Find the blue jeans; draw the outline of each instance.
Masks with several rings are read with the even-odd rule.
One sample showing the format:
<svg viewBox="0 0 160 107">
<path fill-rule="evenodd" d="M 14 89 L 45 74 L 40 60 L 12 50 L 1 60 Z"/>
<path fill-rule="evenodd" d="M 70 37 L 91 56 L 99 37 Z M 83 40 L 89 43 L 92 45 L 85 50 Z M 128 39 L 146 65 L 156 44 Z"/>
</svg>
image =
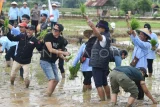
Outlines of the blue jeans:
<svg viewBox="0 0 160 107">
<path fill-rule="evenodd" d="M 121 56 L 114 56 L 115 62 L 116 67 L 121 66 L 122 59 Z"/>
<path fill-rule="evenodd" d="M 45 74 L 49 81 L 50 80 L 54 80 L 59 81 L 58 71 L 57 67 L 55 63 L 53 63 L 46 61 L 40 60 L 40 63 L 41 67 L 43 70 Z"/>
</svg>

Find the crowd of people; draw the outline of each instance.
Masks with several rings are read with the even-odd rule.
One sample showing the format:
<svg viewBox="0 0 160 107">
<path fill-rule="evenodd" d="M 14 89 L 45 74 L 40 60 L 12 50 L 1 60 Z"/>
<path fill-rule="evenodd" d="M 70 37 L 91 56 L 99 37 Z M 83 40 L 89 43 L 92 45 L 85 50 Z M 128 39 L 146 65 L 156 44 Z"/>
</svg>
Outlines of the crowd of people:
<svg viewBox="0 0 160 107">
<path fill-rule="evenodd" d="M 109 28 L 109 24 L 107 21 L 101 20 L 95 25 L 93 23 L 87 16 L 86 20 L 89 26 L 93 32 L 86 36 L 88 40 L 80 46 L 77 54 L 74 59 L 72 66 L 75 67 L 78 62 L 81 61 L 81 70 L 83 74 L 84 78 L 83 84 L 83 92 L 85 92 L 92 89 L 91 78 L 93 77 L 96 88 L 101 101 L 111 98 L 112 105 L 115 106 L 117 101 L 117 96 L 119 91 L 119 87 L 123 88 L 125 92 L 129 92 L 131 94 L 128 100 L 127 107 L 131 107 L 135 100 L 135 99 L 142 100 L 144 99 L 144 93 L 151 99 L 154 104 L 158 103 L 152 96 L 145 84 L 145 77 L 148 77 L 147 70 L 148 67 L 149 77 L 152 77 L 153 67 L 153 61 L 155 58 L 155 49 L 158 48 L 158 39 L 156 34 L 152 32 L 150 24 L 145 24 L 143 29 L 138 30 L 139 33 L 133 30 L 129 30 L 128 33 L 129 34 L 134 46 L 131 63 L 126 66 L 121 65 L 123 59 L 124 59 L 128 56 L 128 52 L 126 50 L 118 49 L 117 47 L 111 46 L 111 37 Z M 20 75 L 24 80 L 26 88 L 28 88 L 30 83 L 29 74 L 29 67 L 33 53 L 35 47 L 40 53 L 40 65 L 46 76 L 48 80 L 47 96 L 51 96 L 55 89 L 59 81 L 58 71 L 57 67 L 56 62 L 59 58 L 59 68 L 64 79 L 65 77 L 64 61 L 69 61 L 65 56 L 69 56 L 71 54 L 67 51 L 66 47 L 68 43 L 66 39 L 63 36 L 64 25 L 58 23 L 59 17 L 59 12 L 56 4 L 52 4 L 52 13 L 54 17 L 53 19 L 50 19 L 50 13 L 46 8 L 46 4 L 42 5 L 42 10 L 39 10 L 37 2 L 35 3 L 34 8 L 30 10 L 26 2 L 23 3 L 23 7 L 19 9 L 16 2 L 12 2 L 11 7 L 8 13 L 9 23 L 8 28 L 8 32 L 4 32 L 3 28 L 4 20 L 0 20 L 1 31 L 0 46 L 1 46 L 0 51 L 1 53 L 5 51 L 6 53 L 5 57 L 7 66 L 9 67 L 11 66 L 10 62 L 12 57 L 13 61 L 10 79 L 11 84 L 14 85 L 15 78 L 18 71 L 20 70 Z M 39 36 L 37 32 L 41 33 L 43 30 L 48 29 L 48 24 L 50 24 L 50 29 L 43 39 L 44 40 L 38 40 L 37 37 Z M 154 38 L 157 42 L 156 47 L 153 48 L 149 40 Z M 115 62 L 116 67 L 110 71 L 109 66 L 109 62 Z M 107 79 L 109 77 L 111 85 L 111 91 Z"/>
</svg>

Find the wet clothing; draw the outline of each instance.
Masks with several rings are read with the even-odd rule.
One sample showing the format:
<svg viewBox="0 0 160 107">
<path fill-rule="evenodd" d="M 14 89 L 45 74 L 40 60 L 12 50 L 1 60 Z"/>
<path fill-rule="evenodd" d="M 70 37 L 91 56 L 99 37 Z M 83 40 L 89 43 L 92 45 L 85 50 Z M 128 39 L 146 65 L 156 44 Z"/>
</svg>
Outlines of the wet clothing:
<svg viewBox="0 0 160 107">
<path fill-rule="evenodd" d="M 91 85 L 92 72 L 93 71 L 89 71 L 85 72 L 86 71 L 82 72 L 84 77 L 84 79 L 83 84 L 86 85 Z"/>
<path fill-rule="evenodd" d="M 36 46 L 37 50 L 41 50 L 42 49 L 42 45 L 34 36 L 30 37 L 29 37 L 25 35 L 19 34 L 21 35 L 14 36 L 10 34 L 10 31 L 7 35 L 8 39 L 12 41 L 19 41 L 18 46 L 17 53 L 15 57 L 15 61 L 21 64 L 29 64 L 31 62 L 31 58 L 33 54 L 33 51 Z"/>
<path fill-rule="evenodd" d="M 51 42 L 52 46 L 52 48 L 57 49 L 63 49 L 63 41 L 64 41 L 62 37 L 60 36 L 57 38 L 54 37 L 52 33 L 48 33 L 45 37 L 44 39 L 44 43 L 47 42 Z M 53 63 L 55 63 L 58 58 L 58 56 L 56 54 L 50 53 L 45 44 L 43 47 L 42 53 L 41 51 L 41 56 L 40 60 L 47 61 Z"/>
<path fill-rule="evenodd" d="M 58 64 L 60 72 L 63 73 L 65 72 L 64 67 L 64 60 L 61 58 L 59 58 L 59 63 Z"/>
<path fill-rule="evenodd" d="M 148 65 L 147 64 L 148 70 L 149 73 L 153 73 L 153 60 L 155 59 L 147 59 Z"/>
</svg>

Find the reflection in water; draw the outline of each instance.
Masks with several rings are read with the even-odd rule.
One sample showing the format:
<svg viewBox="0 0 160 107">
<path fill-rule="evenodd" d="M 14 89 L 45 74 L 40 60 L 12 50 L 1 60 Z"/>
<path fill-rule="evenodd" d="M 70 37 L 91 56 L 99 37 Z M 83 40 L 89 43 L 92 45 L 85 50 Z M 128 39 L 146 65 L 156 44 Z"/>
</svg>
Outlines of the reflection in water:
<svg viewBox="0 0 160 107">
<path fill-rule="evenodd" d="M 78 72 L 78 77 L 73 80 L 69 80 L 69 75 L 68 66 L 72 65 L 73 58 L 69 63 L 65 63 L 66 77 L 65 79 L 61 79 L 61 80 L 58 85 L 58 86 L 52 96 L 53 97 L 45 97 L 43 96 L 46 91 L 47 84 L 47 80 L 44 74 L 39 65 L 39 54 L 34 54 L 33 57 L 31 65 L 31 85 L 28 90 L 24 88 L 24 83 L 17 78 L 14 86 L 10 86 L 10 69 L 12 68 L 6 68 L 4 69 L 2 68 L 4 64 L 2 61 L 4 60 L 4 55 L 0 56 L 0 87 L 0 107 L 53 107 L 106 107 L 110 104 L 110 100 L 105 101 L 100 103 L 94 83 L 94 82 L 92 78 L 92 83 L 93 89 L 90 91 L 83 93 L 82 91 L 83 81 L 83 77 L 81 72 Z M 146 78 L 146 83 L 153 96 L 153 97 L 157 99 L 157 101 L 160 101 L 160 71 L 159 73 L 160 67 L 159 58 L 154 61 L 154 69 L 153 78 Z M 125 105 L 130 95 L 129 93 L 125 93 L 121 88 L 119 93 L 117 107 L 121 107 Z M 146 96 L 145 97 L 144 101 L 136 101 L 134 105 L 136 107 L 160 107 L 160 105 L 151 105 L 152 103 Z M 131 52 L 127 58 L 127 59 L 123 60 L 122 65 L 128 65 L 130 61 L 131 57 Z M 73 56 L 77 52 L 78 48 L 70 45 L 69 44 L 68 49 L 74 51 Z M 114 68 L 114 63 L 111 63 L 109 67 Z M 61 76 L 60 74 L 59 72 L 59 76 Z"/>
</svg>

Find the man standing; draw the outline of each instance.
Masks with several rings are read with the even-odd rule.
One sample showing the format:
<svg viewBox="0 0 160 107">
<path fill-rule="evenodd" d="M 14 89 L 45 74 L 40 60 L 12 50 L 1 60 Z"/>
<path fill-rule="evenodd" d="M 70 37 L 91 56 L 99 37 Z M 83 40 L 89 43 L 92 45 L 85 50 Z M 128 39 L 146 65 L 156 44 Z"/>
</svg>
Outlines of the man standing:
<svg viewBox="0 0 160 107">
<path fill-rule="evenodd" d="M 96 26 L 96 28 L 93 23 L 87 18 L 88 25 L 92 28 L 93 32 L 93 33 L 97 38 L 92 48 L 91 53 L 90 64 L 89 64 L 92 68 L 93 77 L 95 82 L 95 85 L 97 89 L 99 96 L 102 102 L 103 101 L 105 100 L 105 93 L 107 97 L 109 100 L 110 98 L 110 89 L 107 82 L 107 76 L 106 76 L 109 71 L 109 57 L 110 53 L 109 49 L 111 40 L 110 39 L 110 35 L 109 31 L 108 22 L 104 21 L 105 20 L 100 20 Z"/>
<path fill-rule="evenodd" d="M 23 7 L 20 8 L 20 19 L 22 22 L 22 17 L 24 14 L 28 14 L 26 15 L 30 16 L 30 10 L 28 6 L 27 8 L 27 3 L 25 1 L 23 4 Z"/>
<path fill-rule="evenodd" d="M 50 20 L 51 24 L 51 29 L 52 29 L 54 25 L 58 22 L 59 16 L 59 10 L 57 9 L 57 5 L 56 4 L 52 4 L 52 10 L 53 18 L 54 19 Z"/>
<path fill-rule="evenodd" d="M 9 21 L 9 22 L 12 26 L 16 20 L 17 23 L 18 21 L 19 23 L 19 9 L 17 7 L 18 4 L 16 2 L 12 2 L 11 4 L 12 8 L 11 6 L 8 13 Z"/>
<path fill-rule="evenodd" d="M 147 88 L 147 87 L 144 80 L 144 76 L 146 76 L 146 69 L 142 67 L 141 67 L 138 69 L 134 67 L 128 66 L 122 66 L 114 68 L 114 70 L 109 74 L 111 85 L 112 92 L 111 101 L 113 106 L 115 106 L 117 101 L 117 96 L 120 91 L 119 89 L 120 85 L 124 90 L 126 92 L 132 93 L 131 94 L 129 98 L 128 97 L 128 102 L 126 107 L 132 107 L 132 105 L 137 97 L 138 97 L 138 89 L 135 83 L 135 82 L 139 82 L 139 83 L 147 97 L 152 100 L 153 103 L 156 104 L 157 104 L 157 101 L 155 101 Z"/>
<path fill-rule="evenodd" d="M 46 9 L 46 5 L 44 3 L 42 6 L 42 10 L 40 10 L 40 15 L 45 14 L 46 14 L 48 19 L 49 15 L 49 11 Z"/>
<path fill-rule="evenodd" d="M 34 25 L 35 27 L 35 36 L 37 34 L 37 30 L 36 30 L 38 23 L 40 19 L 40 10 L 38 8 L 38 3 L 34 3 L 34 8 L 32 8 L 31 13 L 31 25 Z"/>
<path fill-rule="evenodd" d="M 146 27 L 149 31 L 149 32 L 151 39 L 153 39 L 157 41 L 157 44 L 155 46 L 154 45 L 150 51 L 149 49 L 149 52 L 147 56 L 148 67 L 149 77 L 151 77 L 153 72 L 153 61 L 156 57 L 155 51 L 158 47 L 159 43 L 158 42 L 158 38 L 156 34 L 152 32 L 150 24 L 146 23 L 144 26 L 145 29 Z"/>
</svg>

